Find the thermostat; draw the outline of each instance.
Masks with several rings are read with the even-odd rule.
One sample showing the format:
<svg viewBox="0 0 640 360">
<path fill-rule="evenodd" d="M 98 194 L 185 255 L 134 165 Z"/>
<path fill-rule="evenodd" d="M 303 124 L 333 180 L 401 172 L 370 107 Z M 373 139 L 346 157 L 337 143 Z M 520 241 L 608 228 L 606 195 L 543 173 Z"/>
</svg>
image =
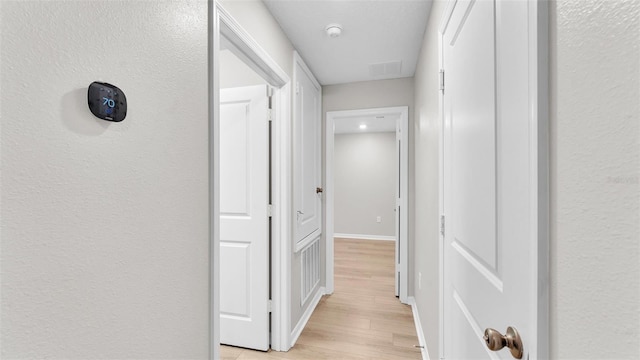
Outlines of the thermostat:
<svg viewBox="0 0 640 360">
<path fill-rule="evenodd" d="M 125 95 L 122 90 L 115 86 L 107 83 L 99 82 L 92 82 L 88 89 L 88 105 L 91 112 L 97 117 L 104 120 L 115 122 L 121 122 L 126 117 L 127 107 L 127 103 Z"/>
</svg>

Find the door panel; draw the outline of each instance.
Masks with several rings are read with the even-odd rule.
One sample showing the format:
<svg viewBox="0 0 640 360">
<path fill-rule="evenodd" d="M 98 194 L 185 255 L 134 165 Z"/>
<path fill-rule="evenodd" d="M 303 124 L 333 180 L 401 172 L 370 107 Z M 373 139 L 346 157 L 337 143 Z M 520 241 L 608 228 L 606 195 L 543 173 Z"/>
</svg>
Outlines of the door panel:
<svg viewBox="0 0 640 360">
<path fill-rule="evenodd" d="M 453 219 L 454 241 L 469 250 L 470 254 L 493 270 L 496 268 L 495 191 L 495 112 L 494 33 L 494 15 L 492 2 L 480 1 L 470 5 L 464 18 L 450 30 L 455 35 L 450 39 L 446 37 L 451 50 L 451 73 L 447 72 L 453 79 L 454 84 L 463 83 L 465 79 L 475 79 L 464 86 L 453 86 L 447 91 L 455 105 L 455 118 L 452 118 L 451 127 L 453 141 L 451 145 L 452 157 L 451 166 L 453 186 L 456 190 L 453 194 L 453 208 L 457 211 Z M 462 13 L 462 9 L 454 15 Z"/>
<path fill-rule="evenodd" d="M 236 216 L 250 216 L 251 207 L 249 202 L 251 198 L 251 171 L 249 158 L 251 135 L 251 120 L 250 116 L 252 109 L 251 98 L 242 100 L 225 102 L 221 111 L 221 134 L 220 145 L 222 154 L 220 166 L 220 171 L 223 175 L 220 180 L 221 188 L 220 199 L 220 214 L 229 218 Z M 225 91 L 222 96 L 229 99 L 234 99 L 231 91 Z"/>
<path fill-rule="evenodd" d="M 321 194 L 317 193 L 316 189 L 321 186 L 321 166 L 320 145 L 321 137 L 320 133 L 321 119 L 321 88 L 311 73 L 302 62 L 301 59 L 297 59 L 295 67 L 295 75 L 296 87 L 294 119 L 294 182 L 295 238 L 296 243 L 314 239 L 320 234 L 321 218 Z"/>
<path fill-rule="evenodd" d="M 267 212 L 268 198 L 268 127 L 267 112 L 268 102 L 266 85 L 221 90 L 220 101 L 220 238 L 220 315 L 221 343 L 261 350 L 269 350 L 269 315 L 268 311 L 269 287 L 269 243 L 268 216 Z"/>
<path fill-rule="evenodd" d="M 508 326 L 516 327 L 523 339 L 526 359 L 527 345 L 537 342 L 534 323 L 536 304 L 536 255 L 530 251 L 538 242 L 531 235 L 536 220 L 531 213 L 536 201 L 536 171 L 532 164 L 528 82 L 528 3 L 524 1 L 460 1 L 455 3 L 442 37 L 444 71 L 446 80 L 443 101 L 444 123 L 444 196 L 443 205 L 446 222 L 444 241 L 444 359 L 512 359 L 508 348 L 493 353 L 486 346 L 483 337 L 486 328 L 494 328 L 504 334 Z"/>
<path fill-rule="evenodd" d="M 251 258 L 251 244 L 248 242 L 225 242 L 221 244 L 221 253 L 226 255 L 220 258 L 221 266 L 227 274 L 232 274 L 232 276 L 223 276 L 220 289 L 221 295 L 221 307 L 225 316 L 242 318 L 250 320 L 251 316 L 250 306 L 251 290 L 250 262 Z"/>
<path fill-rule="evenodd" d="M 454 300 L 456 300 L 456 305 L 453 309 L 453 319 L 454 323 L 468 325 L 460 327 L 461 333 L 457 335 L 462 339 L 474 339 L 477 333 L 484 331 L 470 314 L 468 309 L 457 294 L 454 294 Z M 456 344 L 454 353 L 447 357 L 450 359 L 467 359 L 471 360 L 476 359 L 484 359 L 487 357 L 478 357 L 478 354 L 482 354 L 485 353 L 485 346 L 483 341 L 461 341 Z"/>
</svg>

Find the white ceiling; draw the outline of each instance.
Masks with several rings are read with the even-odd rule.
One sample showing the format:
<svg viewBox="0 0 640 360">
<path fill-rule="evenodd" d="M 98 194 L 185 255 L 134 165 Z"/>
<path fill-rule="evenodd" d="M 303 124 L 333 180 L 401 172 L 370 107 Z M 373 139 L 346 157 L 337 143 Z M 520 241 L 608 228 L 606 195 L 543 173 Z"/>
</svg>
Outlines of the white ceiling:
<svg viewBox="0 0 640 360">
<path fill-rule="evenodd" d="M 414 73 L 432 1 L 430 0 L 263 0 L 268 8 L 319 81 L 323 85 L 393 78 L 412 77 Z M 370 65 L 401 61 L 400 74 L 370 75 Z M 332 23 L 342 24 L 343 34 L 337 38 L 330 38 L 325 31 L 326 26 Z"/>
</svg>

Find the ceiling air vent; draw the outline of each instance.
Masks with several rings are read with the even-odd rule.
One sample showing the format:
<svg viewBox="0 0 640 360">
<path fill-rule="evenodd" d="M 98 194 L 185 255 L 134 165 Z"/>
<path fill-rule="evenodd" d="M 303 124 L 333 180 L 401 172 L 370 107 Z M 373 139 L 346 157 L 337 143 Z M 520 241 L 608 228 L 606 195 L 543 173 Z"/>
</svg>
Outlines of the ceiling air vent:
<svg viewBox="0 0 640 360">
<path fill-rule="evenodd" d="M 394 61 L 392 62 L 369 64 L 370 75 L 375 78 L 376 77 L 387 77 L 396 75 L 400 75 L 401 71 L 401 61 Z"/>
</svg>

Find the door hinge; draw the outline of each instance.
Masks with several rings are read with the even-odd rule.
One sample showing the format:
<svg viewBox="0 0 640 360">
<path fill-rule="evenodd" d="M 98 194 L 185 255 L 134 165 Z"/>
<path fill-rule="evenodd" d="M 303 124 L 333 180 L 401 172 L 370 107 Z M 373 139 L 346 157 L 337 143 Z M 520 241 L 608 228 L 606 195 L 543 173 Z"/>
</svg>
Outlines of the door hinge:
<svg viewBox="0 0 640 360">
<path fill-rule="evenodd" d="M 440 232 L 443 237 L 445 234 L 445 215 L 441 215 L 440 218 Z"/>
<path fill-rule="evenodd" d="M 274 92 L 274 91 L 273 87 L 269 86 L 267 86 L 267 97 L 272 97 Z"/>
<path fill-rule="evenodd" d="M 441 69 L 439 72 L 439 90 L 443 92 L 444 94 L 445 84 L 445 74 L 444 69 Z"/>
<path fill-rule="evenodd" d="M 268 312 L 271 313 L 272 311 L 272 301 L 273 300 L 269 299 L 267 304 L 268 306 Z"/>
<path fill-rule="evenodd" d="M 300 83 L 298 82 L 296 82 L 296 86 L 295 91 L 296 94 L 299 94 L 300 90 Z"/>
<path fill-rule="evenodd" d="M 267 207 L 267 213 L 268 217 L 272 217 L 273 215 L 273 206 L 272 204 L 268 204 Z"/>
<path fill-rule="evenodd" d="M 273 113 L 272 109 L 267 109 L 267 119 L 269 122 L 273 121 Z"/>
</svg>

